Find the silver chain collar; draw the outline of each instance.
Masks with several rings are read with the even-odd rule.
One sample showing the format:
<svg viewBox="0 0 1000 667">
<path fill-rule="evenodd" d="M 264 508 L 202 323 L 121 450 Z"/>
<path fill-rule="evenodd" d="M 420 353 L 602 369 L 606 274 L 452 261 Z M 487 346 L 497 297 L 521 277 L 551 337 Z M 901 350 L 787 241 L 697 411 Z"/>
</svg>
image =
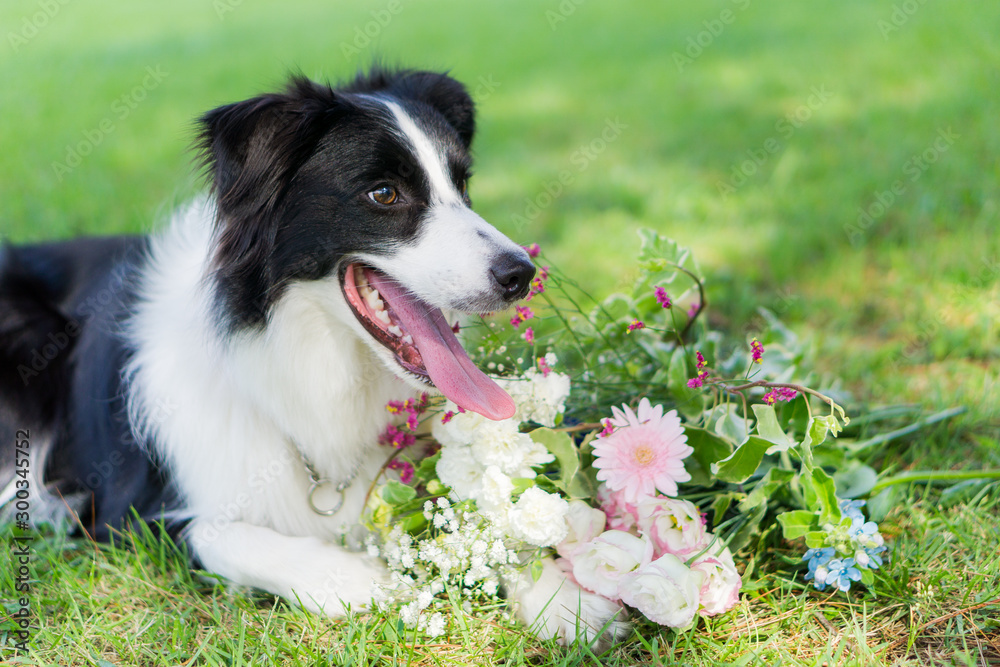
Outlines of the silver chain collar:
<svg viewBox="0 0 1000 667">
<path fill-rule="evenodd" d="M 310 481 L 310 486 L 307 496 L 309 507 L 317 514 L 323 516 L 333 516 L 342 508 L 345 498 L 344 493 L 350 486 L 359 473 L 361 465 L 360 460 L 353 468 L 348 477 L 334 486 L 334 490 L 337 494 L 337 500 L 334 506 L 328 509 L 321 509 L 316 505 L 314 496 L 319 489 L 334 482 L 328 478 L 323 477 L 306 457 L 298 446 L 293 443 L 294 448 L 298 452 Z"/>
</svg>

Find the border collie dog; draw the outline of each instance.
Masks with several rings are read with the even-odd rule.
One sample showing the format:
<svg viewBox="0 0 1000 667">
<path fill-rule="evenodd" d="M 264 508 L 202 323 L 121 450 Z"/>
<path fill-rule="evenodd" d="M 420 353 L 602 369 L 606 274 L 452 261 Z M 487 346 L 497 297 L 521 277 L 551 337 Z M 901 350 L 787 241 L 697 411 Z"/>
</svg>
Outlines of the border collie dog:
<svg viewBox="0 0 1000 667">
<path fill-rule="evenodd" d="M 488 313 L 506 308 L 527 293 L 535 269 L 526 252 L 471 210 L 468 189 L 474 105 L 463 85 L 441 73 L 376 69 L 337 89 L 295 77 L 284 91 L 217 108 L 200 118 L 199 148 L 212 184 L 210 193 L 177 213 L 166 230 L 151 237 L 100 238 L 7 248 L 0 251 L 0 499 L 9 519 L 18 490 L 30 488 L 32 520 L 55 518 L 60 509 L 100 540 L 137 515 L 146 521 L 164 518 L 204 568 L 240 585 L 256 587 L 335 617 L 368 604 L 372 581 L 386 578 L 385 567 L 357 548 L 365 494 L 388 454 L 377 442 L 386 421 L 385 403 L 436 390 L 464 408 L 496 420 L 513 416 L 514 402 L 463 352 L 445 312 Z M 582 590 L 549 561 L 540 579 L 505 583 L 522 616 L 541 636 L 573 641 L 579 628 L 611 638 L 626 626 L 613 620 L 620 607 Z M 29 453 L 28 480 L 12 466 Z"/>
</svg>

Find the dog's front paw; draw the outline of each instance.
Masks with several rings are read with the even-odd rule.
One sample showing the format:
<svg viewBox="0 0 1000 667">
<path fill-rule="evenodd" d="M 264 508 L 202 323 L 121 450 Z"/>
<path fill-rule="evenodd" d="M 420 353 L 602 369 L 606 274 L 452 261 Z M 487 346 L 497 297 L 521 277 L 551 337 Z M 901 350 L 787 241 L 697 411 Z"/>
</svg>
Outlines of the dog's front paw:
<svg viewBox="0 0 1000 667">
<path fill-rule="evenodd" d="M 311 568 L 304 568 L 296 571 L 296 580 L 290 597 L 297 600 L 305 609 L 334 618 L 342 618 L 349 612 L 367 611 L 371 606 L 373 582 L 385 586 L 389 584 L 388 570 L 382 562 L 354 553 L 337 550 L 331 553 L 335 557 L 314 561 Z"/>
<path fill-rule="evenodd" d="M 566 576 L 552 558 L 543 561 L 543 573 L 536 582 L 530 576 L 522 575 L 518 581 L 508 583 L 509 593 L 516 605 L 516 613 L 540 639 L 556 638 L 564 646 L 576 641 L 588 643 L 598 652 L 602 652 L 628 635 L 630 628 L 624 608 L 619 604 L 601 596 L 587 591 Z"/>
</svg>

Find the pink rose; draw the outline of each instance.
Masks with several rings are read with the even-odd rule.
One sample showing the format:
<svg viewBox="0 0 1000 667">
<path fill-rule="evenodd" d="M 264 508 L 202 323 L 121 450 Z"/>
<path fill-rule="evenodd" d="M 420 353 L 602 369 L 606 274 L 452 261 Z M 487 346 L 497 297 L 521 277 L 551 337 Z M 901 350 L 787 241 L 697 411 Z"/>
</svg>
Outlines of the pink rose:
<svg viewBox="0 0 1000 667">
<path fill-rule="evenodd" d="M 735 567 L 731 551 L 726 547 L 722 547 L 721 543 L 711 547 L 706 553 L 694 561 L 690 569 L 702 572 L 705 576 L 700 593 L 701 607 L 698 612 L 706 617 L 726 612 L 739 602 L 739 593 L 742 583 L 741 578 Z"/>
<path fill-rule="evenodd" d="M 597 500 L 607 517 L 607 525 L 608 529 L 635 533 L 638 518 L 636 506 L 625 501 L 623 492 L 610 490 L 605 484 L 600 484 L 597 493 Z"/>
<path fill-rule="evenodd" d="M 712 537 L 707 531 L 700 511 L 693 503 L 685 500 L 656 496 L 641 501 L 636 508 L 637 524 L 641 533 L 649 537 L 654 545 L 656 557 L 668 553 L 683 557 L 689 557 L 704 549 L 708 544 Z"/>
</svg>

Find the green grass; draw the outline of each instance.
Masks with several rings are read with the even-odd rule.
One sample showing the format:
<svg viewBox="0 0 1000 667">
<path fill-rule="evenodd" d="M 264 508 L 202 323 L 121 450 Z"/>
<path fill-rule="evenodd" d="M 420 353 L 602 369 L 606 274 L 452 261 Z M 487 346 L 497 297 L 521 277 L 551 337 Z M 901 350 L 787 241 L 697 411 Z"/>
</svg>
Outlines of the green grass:
<svg viewBox="0 0 1000 667">
<path fill-rule="evenodd" d="M 170 3 L 68 2 L 16 51 L 10 41 L 42 7 L 33 0 L 8 0 L 0 8 L 0 236 L 16 242 L 78 234 L 150 230 L 200 187 L 190 165 L 191 120 L 205 109 L 276 87 L 291 68 L 337 81 L 376 57 L 420 67 L 447 68 L 470 85 L 480 103 L 473 198 L 484 217 L 521 242 L 541 242 L 551 259 L 593 291 L 605 294 L 628 281 L 638 227 L 651 226 L 693 247 L 709 277 L 713 324 L 738 334 L 760 326 L 759 305 L 775 311 L 816 348 L 819 367 L 870 404 L 913 403 L 926 412 L 963 404 L 969 411 L 958 419 L 885 446 L 875 459 L 883 468 L 960 469 L 1000 466 L 1000 168 L 999 5 L 926 3 L 885 38 L 878 21 L 890 21 L 893 5 L 858 2 L 825 5 L 777 3 L 583 3 L 552 30 L 545 14 L 560 3 L 407 2 L 360 54 L 345 58 L 342 47 L 388 3 L 178 1 Z M 904 488 L 883 526 L 895 536 L 884 596 L 826 597 L 806 590 L 778 560 L 749 570 L 747 598 L 736 611 L 684 635 L 648 631 L 604 659 L 614 664 L 658 661 L 697 664 L 977 664 L 1000 657 L 999 603 L 972 609 L 999 596 L 1000 491 L 994 484 L 976 498 L 929 487 Z M 366 617 L 331 625 L 261 596 L 231 595 L 194 577 L 154 540 L 135 553 L 70 542 L 35 543 L 36 589 L 42 612 L 35 659 L 50 664 L 248 663 L 272 654 L 276 663 L 310 664 L 329 651 L 335 662 L 491 663 L 502 654 L 509 664 L 578 664 L 592 659 L 539 644 L 500 618 L 470 619 L 470 636 L 438 649 L 390 642 L 392 618 Z M 681 72 L 672 58 L 728 7 L 734 18 Z M 902 194 L 853 243 L 846 227 L 898 180 Z M 932 148 L 941 129 L 958 135 L 914 181 L 911 157 Z M 116 101 L 142 85 L 147 66 L 166 73 L 124 117 Z M 721 197 L 719 184 L 762 149 L 767 156 L 735 191 Z M 573 182 L 537 215 L 528 208 L 565 169 Z M 94 149 L 62 177 L 52 168 L 89 135 Z M 592 159 L 579 152 L 600 137 L 609 119 L 625 126 Z M 807 107 L 816 88 L 830 97 Z M 800 127 L 782 123 L 799 113 Z"/>
</svg>

